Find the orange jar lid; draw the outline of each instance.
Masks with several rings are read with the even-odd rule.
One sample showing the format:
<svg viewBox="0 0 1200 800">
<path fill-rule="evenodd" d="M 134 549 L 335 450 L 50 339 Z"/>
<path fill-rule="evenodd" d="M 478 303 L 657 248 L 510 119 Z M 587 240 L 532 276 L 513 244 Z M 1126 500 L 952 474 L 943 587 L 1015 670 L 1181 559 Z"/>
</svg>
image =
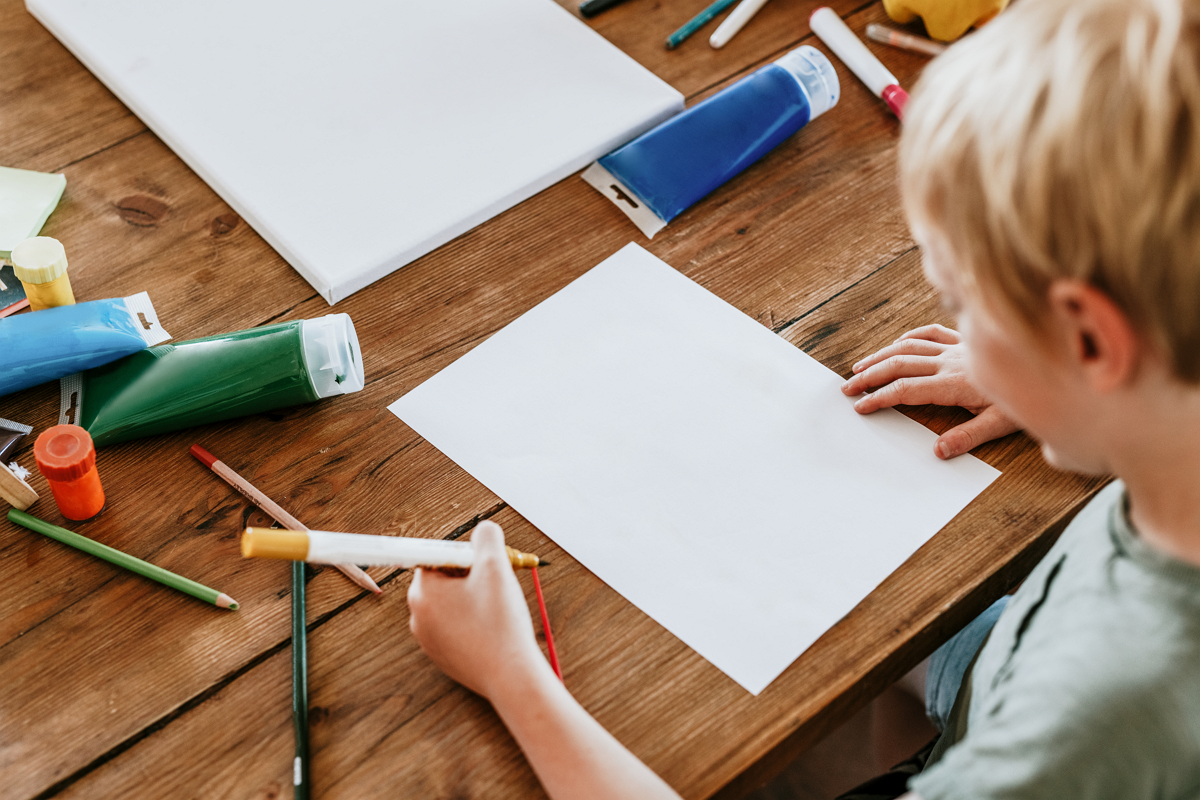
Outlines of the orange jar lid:
<svg viewBox="0 0 1200 800">
<path fill-rule="evenodd" d="M 52 427 L 40 434 L 35 443 L 34 452 L 36 462 L 42 474 L 49 480 L 60 482 L 77 480 L 95 467 L 95 450 L 93 441 L 87 431 L 76 425 L 63 424 Z"/>
</svg>

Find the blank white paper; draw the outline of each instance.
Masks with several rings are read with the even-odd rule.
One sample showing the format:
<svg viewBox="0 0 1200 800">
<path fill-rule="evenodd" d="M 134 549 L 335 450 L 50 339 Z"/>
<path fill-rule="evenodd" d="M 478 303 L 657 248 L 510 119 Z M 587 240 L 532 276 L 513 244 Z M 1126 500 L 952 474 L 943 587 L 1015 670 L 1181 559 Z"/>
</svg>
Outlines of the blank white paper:
<svg viewBox="0 0 1200 800">
<path fill-rule="evenodd" d="M 503 499 L 601 579 L 750 692 L 757 694 L 995 479 L 999 472 L 970 455 L 943 462 L 933 454 L 935 434 L 893 410 L 860 416 L 841 392 L 839 375 L 632 243 L 388 407 L 393 413 Z"/>
<path fill-rule="evenodd" d="M 683 96 L 551 0 L 347 0 L 206 0 L 199 2 L 120 0 L 26 0 L 30 11 L 332 304 L 569 175 L 683 108 Z"/>
</svg>

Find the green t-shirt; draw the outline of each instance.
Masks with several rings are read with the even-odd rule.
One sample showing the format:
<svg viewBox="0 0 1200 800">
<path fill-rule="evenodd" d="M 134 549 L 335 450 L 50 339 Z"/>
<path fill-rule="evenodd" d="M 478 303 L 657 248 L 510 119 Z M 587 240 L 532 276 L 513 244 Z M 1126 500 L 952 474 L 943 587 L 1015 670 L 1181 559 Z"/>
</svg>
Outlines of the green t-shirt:
<svg viewBox="0 0 1200 800">
<path fill-rule="evenodd" d="M 1128 522 L 1124 486 L 1115 482 L 1085 507 L 1011 600 L 979 654 L 972 672 L 964 735 L 938 761 L 910 780 L 910 787 L 925 800 L 1104 800 L 1197 800 L 1200 796 L 1200 568 L 1164 555 L 1141 541 Z"/>
</svg>

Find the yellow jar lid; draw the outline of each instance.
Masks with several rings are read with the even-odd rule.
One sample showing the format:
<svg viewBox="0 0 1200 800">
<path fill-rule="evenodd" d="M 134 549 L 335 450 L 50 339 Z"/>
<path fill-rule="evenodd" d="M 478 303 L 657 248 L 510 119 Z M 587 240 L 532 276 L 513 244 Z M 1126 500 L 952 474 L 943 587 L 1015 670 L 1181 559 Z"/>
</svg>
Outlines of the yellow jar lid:
<svg viewBox="0 0 1200 800">
<path fill-rule="evenodd" d="M 25 284 L 44 284 L 55 280 L 63 275 L 67 269 L 67 261 L 63 245 L 56 239 L 49 237 L 35 237 L 23 240 L 11 250 L 11 259 L 16 277 Z"/>
</svg>

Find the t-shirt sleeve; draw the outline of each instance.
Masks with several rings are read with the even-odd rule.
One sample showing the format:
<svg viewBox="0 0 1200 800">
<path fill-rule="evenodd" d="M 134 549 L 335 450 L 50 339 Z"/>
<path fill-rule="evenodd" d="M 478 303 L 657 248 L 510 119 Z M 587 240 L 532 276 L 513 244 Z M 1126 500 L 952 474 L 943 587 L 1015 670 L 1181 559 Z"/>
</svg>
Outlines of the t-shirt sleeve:
<svg viewBox="0 0 1200 800">
<path fill-rule="evenodd" d="M 1164 714 L 1147 693 L 1123 691 L 1121 686 L 1077 686 L 1056 690 L 1052 699 L 1045 692 L 1003 693 L 993 706 L 971 711 L 971 727 L 963 740 L 949 749 L 941 760 L 910 780 L 910 788 L 924 800 L 1131 800 L 1179 797 L 1189 777 L 1180 774 L 1178 759 L 1187 759 L 1170 729 L 1171 713 Z"/>
</svg>

